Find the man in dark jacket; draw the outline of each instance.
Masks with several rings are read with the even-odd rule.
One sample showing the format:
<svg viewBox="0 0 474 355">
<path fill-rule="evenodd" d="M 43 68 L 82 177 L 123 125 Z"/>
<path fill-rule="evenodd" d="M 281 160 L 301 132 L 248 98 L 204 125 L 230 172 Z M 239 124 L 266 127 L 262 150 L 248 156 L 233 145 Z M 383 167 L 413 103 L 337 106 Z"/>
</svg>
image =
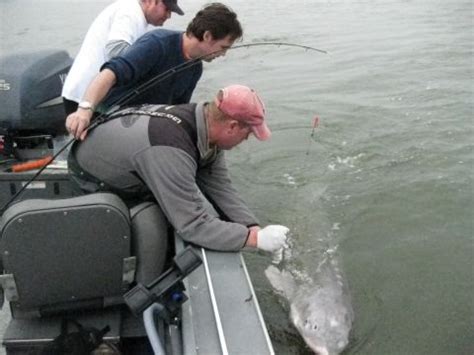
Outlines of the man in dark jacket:
<svg viewBox="0 0 474 355">
<path fill-rule="evenodd" d="M 244 247 L 255 247 L 271 252 L 280 250 L 286 243 L 288 228 L 280 225 L 270 225 L 260 230 L 259 222 L 232 186 L 224 158 L 224 151 L 231 149 L 245 140 L 252 134 L 259 140 L 267 140 L 271 135 L 264 119 L 265 111 L 263 103 L 255 91 L 245 86 L 233 85 L 220 90 L 213 101 L 194 104 L 168 105 L 146 105 L 129 107 L 112 114 L 107 122 L 92 130 L 86 140 L 75 143 L 71 151 L 72 173 L 79 185 L 89 192 L 111 190 L 122 196 L 129 203 L 151 193 L 167 220 L 184 240 L 213 250 L 236 251 Z M 210 201 L 215 210 L 208 208 Z"/>
<path fill-rule="evenodd" d="M 223 56 L 236 40 L 242 36 L 242 29 L 235 13 L 225 5 L 218 3 L 212 3 L 200 10 L 188 26 L 185 33 L 161 29 L 151 31 L 141 37 L 127 49 L 125 53 L 108 61 L 101 67 L 101 71 L 89 85 L 78 107 L 77 111 L 69 115 L 66 120 L 66 128 L 77 139 L 84 139 L 87 133 L 87 128 L 98 105 L 102 104 L 102 111 L 114 104 L 116 100 L 132 89 L 157 76 L 194 59 L 201 59 L 209 62 L 218 57 Z M 202 62 L 198 61 L 195 65 L 174 74 L 127 102 L 127 105 L 145 104 L 180 104 L 189 102 L 196 85 L 202 74 Z"/>
</svg>

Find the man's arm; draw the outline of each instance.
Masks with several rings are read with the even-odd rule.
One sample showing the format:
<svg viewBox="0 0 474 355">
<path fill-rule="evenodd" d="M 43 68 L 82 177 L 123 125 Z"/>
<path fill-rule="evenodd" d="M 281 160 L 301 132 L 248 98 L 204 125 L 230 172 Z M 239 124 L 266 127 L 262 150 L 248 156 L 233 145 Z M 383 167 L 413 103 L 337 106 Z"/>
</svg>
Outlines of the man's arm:
<svg viewBox="0 0 474 355">
<path fill-rule="evenodd" d="M 162 45 L 158 42 L 148 33 L 141 37 L 127 50 L 121 56 L 113 58 L 102 66 L 101 71 L 95 79 L 90 84 L 83 98 L 83 101 L 88 101 L 95 107 L 106 97 L 110 90 L 115 85 L 129 85 L 137 82 L 148 74 L 149 70 L 155 65 L 159 65 L 162 55 L 164 52 Z M 66 126 L 69 132 L 77 139 L 83 140 L 86 136 L 84 129 L 89 125 L 93 112 L 90 110 L 83 110 L 79 110 L 67 117 Z"/>
<path fill-rule="evenodd" d="M 123 40 L 115 40 L 107 42 L 106 47 L 105 45 L 106 59 L 108 60 L 124 53 L 126 49 L 130 47 L 129 43 Z"/>
<path fill-rule="evenodd" d="M 76 139 L 83 140 L 87 134 L 87 128 L 89 125 L 94 112 L 93 110 L 106 96 L 116 81 L 116 77 L 113 71 L 105 69 L 98 74 L 88 87 L 84 95 L 83 100 L 88 102 L 92 105 L 92 109 L 84 109 L 79 107 L 77 111 L 69 115 L 66 120 L 66 128 Z"/>
<path fill-rule="evenodd" d="M 260 228 L 256 226 L 254 227 L 249 228 L 249 232 L 247 240 L 245 244 L 246 247 L 249 247 L 256 248 L 258 243 L 257 244 L 258 238 L 258 232 L 260 229 Z"/>
<path fill-rule="evenodd" d="M 197 178 L 198 185 L 215 206 L 218 209 L 230 220 L 236 222 L 249 226 L 258 225 L 259 222 L 232 184 L 224 158 L 224 152 L 220 151 L 214 162 L 209 166 L 198 171 Z"/>
<path fill-rule="evenodd" d="M 167 218 L 180 236 L 187 241 L 213 250 L 234 251 L 239 250 L 247 244 L 251 247 L 256 242 L 249 237 L 250 230 L 244 225 L 239 223 L 227 222 L 217 217 L 213 212 L 206 208 L 204 199 L 195 181 L 196 161 L 183 150 L 168 146 L 154 146 L 134 156 L 134 162 L 137 172 L 151 190 Z"/>
<path fill-rule="evenodd" d="M 105 47 L 106 57 L 107 61 L 114 57 L 123 54 L 126 49 L 133 43 L 135 42 L 138 37 L 145 33 L 147 26 L 147 24 L 142 14 L 137 12 L 135 8 L 136 4 L 123 2 L 114 15 L 107 38 L 107 42 Z"/>
<path fill-rule="evenodd" d="M 135 84 L 150 76 L 150 71 L 154 68 L 160 66 L 165 58 L 165 54 L 167 50 L 161 42 L 153 36 L 153 33 L 149 32 L 141 37 L 119 56 L 111 59 L 102 66 L 101 70 L 108 69 L 112 70 L 116 76 L 115 81 L 118 86 Z"/>
<path fill-rule="evenodd" d="M 168 220 L 183 239 L 189 242 L 209 249 L 227 251 L 237 251 L 244 247 L 254 247 L 270 252 L 277 251 L 286 245 L 288 228 L 280 225 L 271 225 L 261 229 L 256 226 L 248 228 L 240 223 L 224 221 L 205 206 L 205 202 L 196 183 L 194 174 L 197 162 L 182 150 L 171 146 L 155 146 L 141 152 L 134 157 L 134 161 L 137 171 L 153 193 Z"/>
</svg>

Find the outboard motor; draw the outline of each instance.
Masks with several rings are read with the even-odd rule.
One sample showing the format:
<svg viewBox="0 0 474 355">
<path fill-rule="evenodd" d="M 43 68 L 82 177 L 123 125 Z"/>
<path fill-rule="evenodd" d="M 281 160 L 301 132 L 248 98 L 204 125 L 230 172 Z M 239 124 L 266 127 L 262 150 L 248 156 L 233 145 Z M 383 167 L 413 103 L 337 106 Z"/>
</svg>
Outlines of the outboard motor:
<svg viewBox="0 0 474 355">
<path fill-rule="evenodd" d="M 31 159 L 44 156 L 45 150 L 53 150 L 52 137 L 67 134 L 64 126 L 65 120 L 65 112 L 63 106 L 61 94 L 64 81 L 73 61 L 66 51 L 56 51 L 51 50 L 32 53 L 17 54 L 0 58 L 0 135 L 4 136 L 4 155 L 12 155 L 19 159 Z M 40 150 L 35 154 L 34 149 Z M 27 153 L 22 155 L 22 151 Z"/>
</svg>

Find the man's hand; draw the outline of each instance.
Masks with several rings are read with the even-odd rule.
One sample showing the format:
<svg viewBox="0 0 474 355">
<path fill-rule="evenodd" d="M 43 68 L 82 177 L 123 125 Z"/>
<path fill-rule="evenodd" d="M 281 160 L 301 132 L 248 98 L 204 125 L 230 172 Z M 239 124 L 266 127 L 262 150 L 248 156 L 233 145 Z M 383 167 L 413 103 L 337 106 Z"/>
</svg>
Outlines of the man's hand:
<svg viewBox="0 0 474 355">
<path fill-rule="evenodd" d="M 286 241 L 287 237 L 287 233 L 289 232 L 289 228 L 285 226 L 279 225 L 270 225 L 258 231 L 257 238 L 257 248 L 267 251 L 272 252 L 277 251 L 284 247 L 287 247 Z"/>
<path fill-rule="evenodd" d="M 91 106 L 97 107 L 97 106 L 105 97 L 116 82 L 116 77 L 114 72 L 107 68 L 99 73 L 92 81 L 89 85 L 83 97 L 84 103 L 86 102 Z M 93 114 L 92 108 L 83 109 L 79 107 L 77 111 L 69 115 L 66 120 L 66 127 L 69 133 L 79 140 L 84 140 L 87 134 L 87 128 L 91 121 Z"/>
<path fill-rule="evenodd" d="M 87 134 L 87 127 L 89 126 L 93 113 L 91 110 L 86 110 L 79 108 L 76 112 L 72 113 L 67 117 L 66 122 L 66 127 L 69 133 L 74 136 L 78 140 L 84 140 Z"/>
</svg>

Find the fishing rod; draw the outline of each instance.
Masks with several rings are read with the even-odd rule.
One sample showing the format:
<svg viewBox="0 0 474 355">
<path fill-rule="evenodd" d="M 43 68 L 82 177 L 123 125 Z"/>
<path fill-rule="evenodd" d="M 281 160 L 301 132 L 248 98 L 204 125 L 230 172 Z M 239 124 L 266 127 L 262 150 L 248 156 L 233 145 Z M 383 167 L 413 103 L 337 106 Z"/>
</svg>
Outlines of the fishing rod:
<svg viewBox="0 0 474 355">
<path fill-rule="evenodd" d="M 143 83 L 134 89 L 132 89 L 127 93 L 122 96 L 110 105 L 111 109 L 104 114 L 99 115 L 95 120 L 95 123 L 87 127 L 88 130 L 95 128 L 98 125 L 104 122 L 101 118 L 108 115 L 111 111 L 115 111 L 117 106 L 124 104 L 151 88 L 170 77 L 194 66 L 201 62 L 205 58 L 224 51 L 222 50 L 218 50 L 207 54 L 203 55 L 186 62 L 177 65 L 160 74 L 159 74 Z M 303 49 L 306 51 L 313 51 L 325 54 L 329 53 L 324 50 L 309 46 L 286 42 L 254 42 L 256 43 L 243 44 L 231 47 L 228 50 L 247 48 L 258 46 L 279 46 L 294 47 Z"/>
<path fill-rule="evenodd" d="M 319 49 L 314 47 L 287 42 L 253 42 L 255 43 L 251 43 L 234 46 L 228 49 L 230 49 L 247 48 L 255 46 L 277 46 L 294 47 L 301 48 L 310 51 L 314 51 L 326 54 L 329 54 L 329 52 L 325 50 Z"/>
<path fill-rule="evenodd" d="M 103 113 L 101 113 L 84 129 L 90 131 L 106 121 L 110 113 L 117 111 L 120 107 L 139 95 L 172 76 L 190 68 L 199 63 L 204 59 L 218 53 L 226 50 L 218 50 L 213 52 L 203 55 L 186 62 L 179 64 L 152 78 L 126 93 L 120 97 L 110 105 L 110 109 Z M 0 209 L 0 215 L 3 214 L 10 204 L 35 180 L 49 165 L 53 161 L 77 139 L 73 137 L 50 158 L 48 162 L 41 167 L 33 176 L 33 177 L 24 184 Z M 230 47 L 228 50 L 247 48 L 261 46 L 295 47 L 303 49 L 306 51 L 312 51 L 325 54 L 329 52 L 314 47 L 287 42 L 256 42 L 254 43 L 243 44 Z"/>
</svg>

